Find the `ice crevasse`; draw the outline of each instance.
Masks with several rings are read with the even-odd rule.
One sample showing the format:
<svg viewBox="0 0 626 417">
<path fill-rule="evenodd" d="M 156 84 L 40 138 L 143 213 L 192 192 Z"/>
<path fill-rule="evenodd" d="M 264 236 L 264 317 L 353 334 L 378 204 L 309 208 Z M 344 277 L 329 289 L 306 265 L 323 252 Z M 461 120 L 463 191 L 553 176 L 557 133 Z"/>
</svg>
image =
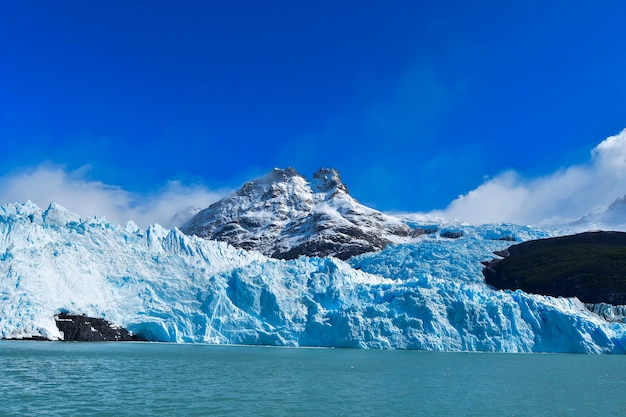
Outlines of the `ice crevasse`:
<svg viewBox="0 0 626 417">
<path fill-rule="evenodd" d="M 609 322 L 587 310 L 579 300 L 493 290 L 483 282 L 481 261 L 493 258 L 493 251 L 505 249 L 512 243 L 499 238 L 513 238 L 519 241 L 549 236 L 559 231 L 500 224 L 479 226 L 458 225 L 463 237 L 448 240 L 439 234 L 424 235 L 413 243 L 392 245 L 379 252 L 358 255 L 345 262 L 334 258 L 300 258 L 288 261 L 269 258 L 255 252 L 233 248 L 227 244 L 185 235 L 177 229 L 166 230 L 155 224 L 144 231 L 131 222 L 122 226 L 98 218 L 84 219 L 53 203 L 45 211 L 30 203 L 0 205 L 0 338 L 40 337 L 62 339 L 53 317 L 61 311 L 105 318 L 151 340 L 173 342 L 412 349 L 452 351 L 626 353 L 626 324 Z"/>
</svg>

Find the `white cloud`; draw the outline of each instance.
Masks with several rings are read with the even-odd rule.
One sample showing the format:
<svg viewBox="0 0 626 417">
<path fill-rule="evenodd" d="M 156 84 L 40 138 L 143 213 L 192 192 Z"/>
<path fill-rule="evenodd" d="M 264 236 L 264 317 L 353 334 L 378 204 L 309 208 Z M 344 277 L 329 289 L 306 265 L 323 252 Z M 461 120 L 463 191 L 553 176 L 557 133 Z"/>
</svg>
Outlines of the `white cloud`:
<svg viewBox="0 0 626 417">
<path fill-rule="evenodd" d="M 493 178 L 486 181 L 477 188 L 457 198 L 445 210 L 429 213 L 429 215 L 457 219 L 473 223 L 506 222 L 525 224 L 545 224 L 565 222 L 579 218 L 584 215 L 605 208 L 618 197 L 626 194 L 626 129 L 617 135 L 609 137 L 592 150 L 590 159 L 587 163 L 569 167 L 539 178 L 525 178 L 513 171 L 504 172 Z"/>
<path fill-rule="evenodd" d="M 134 194 L 119 187 L 85 179 L 87 167 L 74 171 L 67 171 L 63 166 L 44 164 L 37 167 L 10 174 L 0 178 L 0 203 L 21 202 L 30 200 L 44 209 L 53 201 L 84 217 L 98 216 L 122 225 L 131 219 L 145 229 L 149 224 L 158 223 L 166 227 L 173 227 L 172 220 L 174 215 L 191 207 L 205 208 L 223 196 L 225 191 L 212 191 L 201 185 L 188 186 L 176 181 L 170 181 L 158 190 L 145 195 Z"/>
<path fill-rule="evenodd" d="M 586 163 L 569 167 L 542 177 L 526 178 L 513 171 L 507 171 L 487 180 L 483 184 L 453 201 L 443 210 L 432 212 L 424 215 L 456 219 L 473 223 L 508 222 L 523 224 L 552 224 L 575 220 L 586 214 L 602 210 L 617 198 L 626 194 L 626 130 L 603 141 L 592 150 L 590 159 Z M 186 185 L 176 181 L 170 181 L 156 191 L 146 194 L 135 194 L 120 187 L 86 179 L 87 168 L 71 171 L 66 170 L 63 166 L 44 164 L 34 168 L 22 170 L 0 177 L 0 203 L 21 202 L 29 200 L 44 208 L 53 201 L 84 217 L 103 216 L 113 222 L 122 224 L 131 219 L 143 228 L 156 222 L 166 227 L 173 227 L 173 216 L 192 207 L 206 207 L 226 194 L 226 190 L 212 191 L 201 185 Z"/>
<path fill-rule="evenodd" d="M 622 179 L 626 171 L 626 128 L 620 134 L 609 137 L 592 150 L 592 155 L 595 165 L 603 171 L 608 171 L 608 175 L 617 175 Z"/>
</svg>

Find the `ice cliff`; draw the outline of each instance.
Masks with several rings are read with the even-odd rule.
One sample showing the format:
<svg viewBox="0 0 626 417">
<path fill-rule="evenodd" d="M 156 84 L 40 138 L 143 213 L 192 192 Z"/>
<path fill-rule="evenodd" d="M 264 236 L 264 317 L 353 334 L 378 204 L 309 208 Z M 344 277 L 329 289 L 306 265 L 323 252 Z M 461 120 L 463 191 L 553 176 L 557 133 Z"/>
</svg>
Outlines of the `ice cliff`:
<svg viewBox="0 0 626 417">
<path fill-rule="evenodd" d="M 626 342 L 626 324 L 609 321 L 587 310 L 577 299 L 556 298 L 494 290 L 483 282 L 481 261 L 492 259 L 493 251 L 506 249 L 512 242 L 549 236 L 559 232 L 510 225 L 454 226 L 461 236 L 456 239 L 443 238 L 441 233 L 426 234 L 407 243 L 388 245 L 384 250 L 352 257 L 346 262 L 332 257 L 283 260 L 269 258 L 256 252 L 235 248 L 226 243 L 206 240 L 154 225 L 143 231 L 131 222 L 122 227 L 97 218 L 84 219 L 53 203 L 45 211 L 30 203 L 0 206 L 0 338 L 39 336 L 54 339 L 63 337 L 55 324 L 54 315 L 65 312 L 103 318 L 154 341 L 348 347 L 511 352 L 547 352 L 624 353 Z"/>
</svg>

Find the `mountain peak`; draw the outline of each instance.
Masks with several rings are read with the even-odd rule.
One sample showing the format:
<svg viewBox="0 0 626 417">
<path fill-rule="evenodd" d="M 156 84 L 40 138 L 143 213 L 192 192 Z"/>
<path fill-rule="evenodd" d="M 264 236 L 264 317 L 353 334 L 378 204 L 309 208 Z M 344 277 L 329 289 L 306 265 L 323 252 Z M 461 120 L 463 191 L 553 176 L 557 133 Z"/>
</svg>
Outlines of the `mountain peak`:
<svg viewBox="0 0 626 417">
<path fill-rule="evenodd" d="M 608 210 L 619 210 L 625 208 L 626 208 L 626 195 L 622 196 L 624 197 L 617 198 L 614 202 L 609 205 Z"/>
<path fill-rule="evenodd" d="M 320 168 L 313 176 L 313 180 L 311 184 L 314 192 L 326 192 L 330 191 L 334 189 L 342 191 L 349 195 L 348 189 L 342 181 L 340 177 L 339 173 L 336 169 L 332 168 Z"/>
<path fill-rule="evenodd" d="M 626 231 L 626 195 L 618 198 L 610 204 L 606 210 L 586 215 L 575 221 L 566 225 L 581 231 L 590 230 L 617 230 Z"/>
<path fill-rule="evenodd" d="M 330 168 L 323 168 L 317 171 L 309 182 L 292 168 L 282 169 L 276 168 L 261 178 L 244 184 L 241 189 L 204 209 L 180 227 L 180 231 L 208 239 L 225 241 L 234 246 L 249 250 L 255 250 L 272 257 L 286 259 L 296 258 L 302 255 L 311 256 L 333 256 L 343 259 L 362 253 L 380 250 L 390 243 L 406 242 L 414 236 L 414 231 L 400 220 L 364 206 L 351 197 L 337 170 Z"/>
<path fill-rule="evenodd" d="M 265 175 L 257 180 L 253 181 L 254 182 L 258 181 L 258 182 L 266 184 L 270 184 L 280 182 L 284 182 L 288 181 L 291 177 L 302 177 L 293 167 L 289 167 L 285 169 L 275 168 Z"/>
</svg>

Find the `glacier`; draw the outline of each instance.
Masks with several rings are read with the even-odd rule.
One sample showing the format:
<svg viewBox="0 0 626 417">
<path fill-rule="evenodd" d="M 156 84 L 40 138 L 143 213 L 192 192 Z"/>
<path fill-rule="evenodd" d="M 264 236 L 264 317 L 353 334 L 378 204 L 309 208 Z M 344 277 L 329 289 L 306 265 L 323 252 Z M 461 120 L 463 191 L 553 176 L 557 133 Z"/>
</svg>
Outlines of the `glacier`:
<svg viewBox="0 0 626 417">
<path fill-rule="evenodd" d="M 0 205 L 0 338 L 44 337 L 50 339 L 62 339 L 53 316 L 62 312 L 102 317 L 152 341 L 184 343 L 239 344 L 460 351 L 519 352 L 626 353 L 626 323 L 608 321 L 588 310 L 579 300 L 495 290 L 484 283 L 481 262 L 493 258 L 493 252 L 505 249 L 513 242 L 564 234 L 565 230 L 504 224 L 475 226 L 460 224 L 438 225 L 440 232 L 425 234 L 411 242 L 389 245 L 382 251 L 362 254 L 344 261 L 331 257 L 281 260 L 219 242 L 186 235 L 176 228 L 167 230 L 157 225 L 142 230 L 131 222 L 121 226 L 99 218 L 84 219 L 53 203 L 45 210 L 30 202 Z M 445 230 L 455 231 L 457 239 L 446 238 Z"/>
</svg>

